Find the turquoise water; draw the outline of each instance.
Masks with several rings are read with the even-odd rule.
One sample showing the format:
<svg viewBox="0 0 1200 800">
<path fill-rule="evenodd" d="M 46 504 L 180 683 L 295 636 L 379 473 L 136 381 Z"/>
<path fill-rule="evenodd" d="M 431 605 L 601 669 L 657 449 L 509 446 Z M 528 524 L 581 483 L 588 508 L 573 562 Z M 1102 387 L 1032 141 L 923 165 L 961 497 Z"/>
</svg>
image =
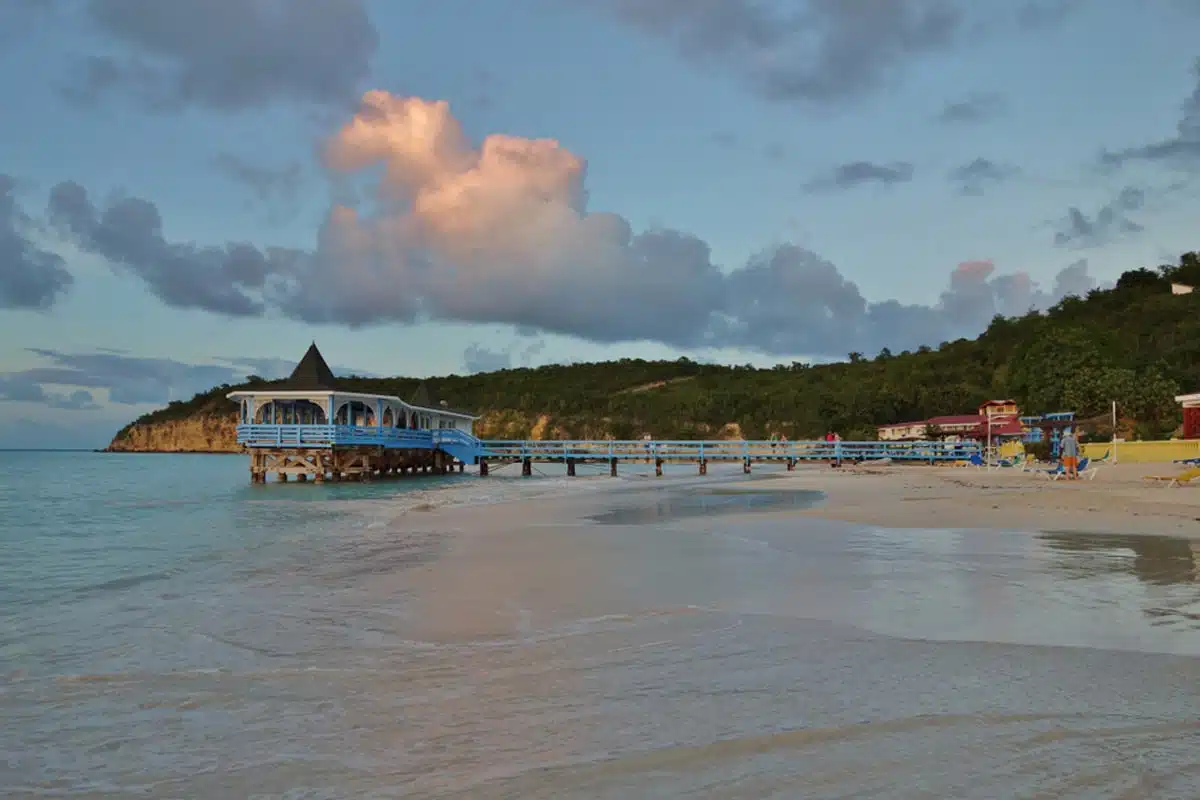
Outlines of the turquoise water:
<svg viewBox="0 0 1200 800">
<path fill-rule="evenodd" d="M 0 453 L 0 797 L 329 798 L 1020 797 L 1198 797 L 1200 788 L 1196 743 L 1200 705 L 1200 547 L 1180 539 L 995 531 L 892 531 L 777 513 L 812 503 L 810 495 L 707 492 L 693 475 L 654 480 L 629 469 L 621 479 L 545 478 L 450 476 L 358 484 L 250 484 L 244 457 Z M 596 522 L 607 511 L 624 509 L 625 521 Z"/>
</svg>

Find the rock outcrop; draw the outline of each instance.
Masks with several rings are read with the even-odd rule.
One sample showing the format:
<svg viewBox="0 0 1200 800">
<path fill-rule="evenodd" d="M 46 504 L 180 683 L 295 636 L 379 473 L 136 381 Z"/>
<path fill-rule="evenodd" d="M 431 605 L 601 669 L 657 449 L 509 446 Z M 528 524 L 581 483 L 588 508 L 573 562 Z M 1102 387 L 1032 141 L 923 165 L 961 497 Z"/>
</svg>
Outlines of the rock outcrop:
<svg viewBox="0 0 1200 800">
<path fill-rule="evenodd" d="M 242 451 L 236 439 L 237 414 L 224 417 L 198 416 L 149 424 L 135 424 L 119 432 L 105 450 L 109 452 L 184 453 L 236 453 Z"/>
</svg>

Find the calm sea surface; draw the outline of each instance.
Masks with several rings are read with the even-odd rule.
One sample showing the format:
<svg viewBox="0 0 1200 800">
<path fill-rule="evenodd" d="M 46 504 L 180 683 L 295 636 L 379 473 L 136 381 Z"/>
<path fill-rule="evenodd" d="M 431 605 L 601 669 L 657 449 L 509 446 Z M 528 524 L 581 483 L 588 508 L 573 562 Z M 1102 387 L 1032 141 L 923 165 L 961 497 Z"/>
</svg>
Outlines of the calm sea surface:
<svg viewBox="0 0 1200 800">
<path fill-rule="evenodd" d="M 250 484 L 242 457 L 0 453 L 0 796 L 153 797 L 816 798 L 1200 797 L 1200 594 L 1196 549 L 1185 540 L 1023 532 L 895 531 L 830 523 L 788 513 L 820 499 L 800 492 L 767 496 L 762 478 L 717 493 L 693 478 L 590 480 L 451 477 L 337 486 Z"/>
</svg>

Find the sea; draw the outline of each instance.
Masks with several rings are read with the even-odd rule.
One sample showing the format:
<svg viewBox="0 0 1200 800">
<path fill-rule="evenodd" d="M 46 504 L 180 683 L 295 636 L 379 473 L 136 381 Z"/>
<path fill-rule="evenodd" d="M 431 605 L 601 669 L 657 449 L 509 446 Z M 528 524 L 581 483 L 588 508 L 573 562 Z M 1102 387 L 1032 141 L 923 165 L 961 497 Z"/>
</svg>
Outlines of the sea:
<svg viewBox="0 0 1200 800">
<path fill-rule="evenodd" d="M 0 452 L 0 797 L 188 798 L 1200 798 L 1200 545 L 1173 538 L 1085 535 L 1064 531 L 900 530 L 838 523 L 795 512 L 824 501 L 819 493 L 782 490 L 777 474 L 695 476 L 681 469 L 655 480 L 644 466 L 568 479 L 550 467 L 525 480 L 511 470 L 352 484 L 250 484 L 246 460 L 236 456 Z"/>
</svg>

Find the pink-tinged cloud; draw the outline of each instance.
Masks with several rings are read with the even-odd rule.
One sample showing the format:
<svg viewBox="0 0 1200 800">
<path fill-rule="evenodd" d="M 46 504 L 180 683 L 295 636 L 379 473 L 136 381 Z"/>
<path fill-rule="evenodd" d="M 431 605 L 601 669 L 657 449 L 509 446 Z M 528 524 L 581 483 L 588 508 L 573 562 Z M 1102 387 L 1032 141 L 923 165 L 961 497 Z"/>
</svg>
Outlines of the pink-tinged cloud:
<svg viewBox="0 0 1200 800">
<path fill-rule="evenodd" d="M 83 187 L 67 182 L 52 189 L 47 223 L 126 273 L 136 275 L 167 305 L 244 316 L 277 313 L 306 322 L 355 326 L 435 320 L 512 325 L 519 329 L 566 334 L 598 342 L 655 341 L 680 347 L 733 347 L 786 356 L 823 356 L 912 348 L 979 333 L 997 313 L 1017 314 L 1052 304 L 1065 294 L 1086 292 L 1093 284 L 1084 261 L 1059 272 L 1051 292 L 1042 292 L 1025 272 L 998 276 L 992 260 L 965 261 L 951 272 L 946 289 L 928 305 L 869 300 L 832 262 L 791 243 L 767 247 L 734 269 L 718 270 L 706 241 L 686 232 L 661 228 L 635 232 L 621 215 L 588 209 L 585 160 L 553 139 L 494 134 L 473 145 L 447 103 L 374 91 L 363 96 L 359 110 L 322 145 L 322 160 L 329 171 L 353 181 L 364 176 L 374 181 L 372 203 L 333 206 L 320 227 L 313 251 L 255 247 L 247 243 L 206 246 L 169 241 L 157 206 L 143 199 L 125 198 L 97 207 Z"/>
</svg>

